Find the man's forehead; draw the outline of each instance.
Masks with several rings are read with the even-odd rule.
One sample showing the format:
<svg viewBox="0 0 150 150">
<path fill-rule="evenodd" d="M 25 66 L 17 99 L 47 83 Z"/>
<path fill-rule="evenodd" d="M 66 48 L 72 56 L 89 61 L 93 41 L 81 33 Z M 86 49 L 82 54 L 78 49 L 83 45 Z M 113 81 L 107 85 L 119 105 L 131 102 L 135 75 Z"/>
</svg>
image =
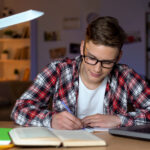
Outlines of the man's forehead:
<svg viewBox="0 0 150 150">
<path fill-rule="evenodd" d="M 119 50 L 116 48 L 112 47 L 99 44 L 95 44 L 90 42 L 85 42 L 85 53 L 100 59 L 115 59 L 119 54 Z"/>
<path fill-rule="evenodd" d="M 112 51 L 114 53 L 118 52 L 117 53 L 119 52 L 118 48 L 105 45 L 101 44 L 94 44 L 93 42 L 89 41 L 90 42 L 86 42 L 85 41 L 84 46 L 87 50 L 88 51 L 97 50 L 98 49 L 102 49 L 108 51 Z"/>
</svg>

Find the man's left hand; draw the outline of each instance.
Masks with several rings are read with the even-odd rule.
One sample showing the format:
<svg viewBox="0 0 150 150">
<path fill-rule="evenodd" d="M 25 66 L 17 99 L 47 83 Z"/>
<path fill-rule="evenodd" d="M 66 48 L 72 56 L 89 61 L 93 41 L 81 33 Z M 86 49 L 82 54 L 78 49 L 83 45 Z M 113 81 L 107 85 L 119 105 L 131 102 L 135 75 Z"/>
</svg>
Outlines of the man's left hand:
<svg viewBox="0 0 150 150">
<path fill-rule="evenodd" d="M 94 115 L 88 116 L 82 119 L 81 122 L 83 123 L 84 127 L 89 127 L 87 126 L 92 127 L 97 127 L 106 128 L 110 128 L 118 126 L 121 124 L 121 121 L 119 117 L 114 115 L 106 115 L 100 114 L 96 114 Z"/>
</svg>

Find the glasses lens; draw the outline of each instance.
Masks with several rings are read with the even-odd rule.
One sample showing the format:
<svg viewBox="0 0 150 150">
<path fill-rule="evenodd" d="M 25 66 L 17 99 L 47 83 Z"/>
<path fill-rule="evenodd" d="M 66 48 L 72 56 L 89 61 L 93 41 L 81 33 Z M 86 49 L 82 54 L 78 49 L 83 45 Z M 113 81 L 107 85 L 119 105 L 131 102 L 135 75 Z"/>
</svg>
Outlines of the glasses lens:
<svg viewBox="0 0 150 150">
<path fill-rule="evenodd" d="M 95 65 L 97 61 L 96 59 L 91 57 L 85 56 L 84 55 L 84 59 L 86 63 L 93 65 Z"/>
<path fill-rule="evenodd" d="M 107 68 L 112 68 L 114 66 L 115 62 L 105 61 L 98 61 L 97 59 L 87 56 L 82 56 L 84 57 L 84 61 L 88 64 L 92 65 L 96 65 L 98 63 L 96 62 L 101 62 L 102 66 L 102 67 Z"/>
<path fill-rule="evenodd" d="M 102 66 L 105 68 L 112 68 L 113 67 L 115 63 L 113 62 L 102 62 Z"/>
</svg>

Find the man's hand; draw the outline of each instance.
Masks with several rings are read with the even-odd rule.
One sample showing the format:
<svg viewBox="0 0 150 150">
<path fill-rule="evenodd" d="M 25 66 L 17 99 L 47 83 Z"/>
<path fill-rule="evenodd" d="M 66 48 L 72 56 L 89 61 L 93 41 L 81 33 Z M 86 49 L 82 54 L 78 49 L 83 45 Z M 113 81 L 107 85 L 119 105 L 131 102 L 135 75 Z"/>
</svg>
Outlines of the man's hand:
<svg viewBox="0 0 150 150">
<path fill-rule="evenodd" d="M 91 127 L 95 127 L 108 128 L 116 127 L 116 126 L 120 125 L 121 121 L 119 117 L 114 115 L 106 115 L 100 114 L 96 114 L 94 115 L 88 116 L 82 119 L 81 122 L 82 122 L 84 127 L 88 127 L 87 126 Z"/>
<path fill-rule="evenodd" d="M 52 117 L 51 123 L 51 127 L 57 129 L 65 129 L 70 130 L 79 129 L 83 128 L 83 126 L 80 119 L 77 118 L 68 112 L 66 111 L 62 112 L 61 112 L 57 114 L 54 114 Z"/>
</svg>

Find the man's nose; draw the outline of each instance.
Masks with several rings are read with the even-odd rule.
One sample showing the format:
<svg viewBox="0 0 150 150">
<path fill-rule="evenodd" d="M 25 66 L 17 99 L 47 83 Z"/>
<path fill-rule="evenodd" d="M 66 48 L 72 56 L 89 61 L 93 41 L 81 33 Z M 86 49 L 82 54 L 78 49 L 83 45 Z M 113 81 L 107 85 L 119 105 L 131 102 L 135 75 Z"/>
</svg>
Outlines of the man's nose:
<svg viewBox="0 0 150 150">
<path fill-rule="evenodd" d="M 102 62 L 97 62 L 97 63 L 94 67 L 95 72 L 101 72 L 102 68 Z"/>
</svg>

